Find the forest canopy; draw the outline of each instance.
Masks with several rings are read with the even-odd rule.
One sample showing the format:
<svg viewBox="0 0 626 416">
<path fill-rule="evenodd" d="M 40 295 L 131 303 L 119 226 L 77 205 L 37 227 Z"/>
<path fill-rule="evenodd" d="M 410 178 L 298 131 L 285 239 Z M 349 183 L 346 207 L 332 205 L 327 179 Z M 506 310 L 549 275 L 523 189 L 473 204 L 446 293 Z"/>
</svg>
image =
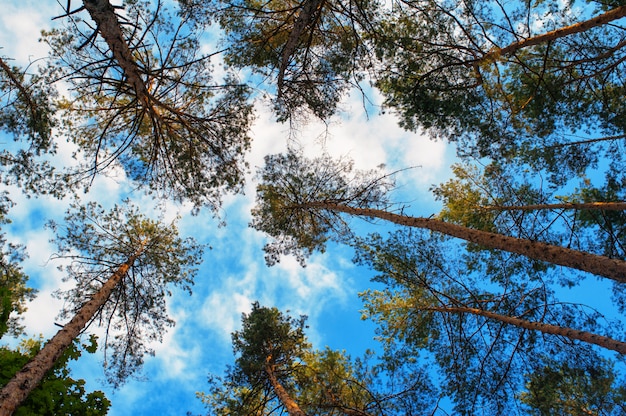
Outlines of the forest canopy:
<svg viewBox="0 0 626 416">
<path fill-rule="evenodd" d="M 0 349 L 10 371 L 1 379 L 0 415 L 57 412 L 104 414 L 118 406 L 90 383 L 118 390 L 160 362 L 172 404 L 183 400 L 174 393 L 191 386 L 208 414 L 371 415 L 438 414 L 624 414 L 626 340 L 622 318 L 626 308 L 626 179 L 623 155 L 626 136 L 626 3 L 619 1 L 586 1 L 314 0 L 123 1 L 85 0 L 62 2 L 36 12 L 48 23 L 36 36 L 45 54 L 27 58 L 4 37 L 0 58 L 0 336 L 12 345 Z M 69 367 L 88 362 L 80 353 L 97 350 L 106 381 L 71 379 Z M 21 341 L 33 330 L 33 314 L 46 321 L 46 341 Z M 230 334 L 234 358 L 224 352 L 224 334 Z M 348 335 L 357 333 L 369 342 L 362 348 Z M 360 316 L 367 328 L 345 317 Z M 197 380 L 208 373 L 208 385 Z"/>
</svg>

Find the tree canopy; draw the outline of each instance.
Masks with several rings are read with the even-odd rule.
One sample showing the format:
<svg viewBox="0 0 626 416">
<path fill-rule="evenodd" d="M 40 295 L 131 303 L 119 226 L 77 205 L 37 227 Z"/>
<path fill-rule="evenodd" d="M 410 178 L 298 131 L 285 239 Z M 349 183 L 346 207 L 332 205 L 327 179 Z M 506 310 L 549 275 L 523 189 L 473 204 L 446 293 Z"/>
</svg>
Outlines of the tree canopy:
<svg viewBox="0 0 626 416">
<path fill-rule="evenodd" d="M 85 380 L 81 379 L 76 380 L 71 377 L 71 372 L 68 366 L 69 362 L 78 360 L 84 350 L 90 353 L 94 353 L 97 347 L 96 339 L 92 336 L 87 344 L 80 344 L 77 340 L 64 352 L 51 371 L 49 371 L 41 383 L 16 410 L 14 415 L 18 416 L 39 415 L 66 414 L 93 416 L 106 415 L 111 403 L 101 391 L 96 391 L 87 393 L 85 389 Z M 28 360 L 37 354 L 42 344 L 42 340 L 23 340 L 17 350 L 12 350 L 6 347 L 0 348 L 0 385 L 6 384 L 15 372 L 19 371 Z"/>
<path fill-rule="evenodd" d="M 324 250 L 325 243 L 330 239 L 344 242 L 349 240 L 351 233 L 341 214 L 366 218 L 376 218 L 402 226 L 426 229 L 445 235 L 452 236 L 487 249 L 497 249 L 519 254 L 551 264 L 565 266 L 603 276 L 624 284 L 625 261 L 540 241 L 526 237 L 520 238 L 508 235 L 504 232 L 491 232 L 451 223 L 435 218 L 413 217 L 402 212 L 398 214 L 378 207 L 390 207 L 388 191 L 394 185 L 389 176 L 376 171 L 352 172 L 352 163 L 327 157 L 311 160 L 294 151 L 284 155 L 267 156 L 265 167 L 260 171 L 261 181 L 257 188 L 257 205 L 253 210 L 253 220 L 250 226 L 267 233 L 275 239 L 265 247 L 269 263 L 275 262 L 281 254 L 297 253 L 302 258 L 316 250 Z"/>
<path fill-rule="evenodd" d="M 67 212 L 63 229 L 56 224 L 50 224 L 57 232 L 58 255 L 69 259 L 69 265 L 65 268 L 68 278 L 75 280 L 77 286 L 62 294 L 67 304 L 61 314 L 62 318 L 71 318 L 62 328 L 0 391 L 0 414 L 11 414 L 37 385 L 88 325 L 96 323 L 104 328 L 105 367 L 109 382 L 117 386 L 140 368 L 145 354 L 153 354 L 149 343 L 162 340 L 165 328 L 175 325 L 166 310 L 165 297 L 171 294 L 167 284 L 177 285 L 189 290 L 203 249 L 192 238 L 180 239 L 174 222 L 168 225 L 147 218 L 126 201 L 124 207 L 116 206 L 108 212 L 97 203 L 77 204 Z"/>
<path fill-rule="evenodd" d="M 209 379 L 210 393 L 198 393 L 211 414 L 220 415 L 243 414 L 282 414 L 286 412 L 290 415 L 347 415 L 360 416 L 400 414 L 417 409 L 424 411 L 433 405 L 432 400 L 419 396 L 429 388 L 428 379 L 422 373 L 423 381 L 406 383 L 399 373 L 385 372 L 382 367 L 369 367 L 364 360 L 352 360 L 345 352 L 328 349 L 314 351 L 304 335 L 306 317 L 292 318 L 273 308 L 262 307 L 255 301 L 251 313 L 242 315 L 242 329 L 232 334 L 233 348 L 236 357 L 234 365 L 227 368 L 225 378 L 210 375 Z M 381 384 L 390 389 L 381 389 L 379 383 L 385 379 L 389 382 Z M 418 378 L 419 371 L 412 375 Z"/>
<path fill-rule="evenodd" d="M 416 218 L 407 214 L 408 207 L 394 206 L 390 201 L 390 191 L 393 187 L 392 177 L 380 171 L 353 171 L 351 162 L 323 157 L 311 160 L 295 152 L 267 157 L 265 167 L 260 170 L 252 226 L 269 234 L 273 238 L 265 249 L 270 263 L 278 261 L 281 255 L 296 253 L 302 260 L 316 250 L 323 251 L 331 240 L 356 247 L 359 262 L 383 273 L 376 280 L 385 284 L 387 289 L 366 291 L 362 295 L 366 305 L 365 316 L 379 323 L 381 337 L 389 351 L 383 358 L 397 363 L 408 358 L 434 360 L 443 379 L 439 394 L 450 399 L 461 414 L 473 414 L 479 409 L 488 409 L 491 414 L 519 408 L 523 415 L 528 403 L 518 400 L 524 388 L 526 375 L 554 370 L 555 362 L 569 362 L 583 369 L 601 356 L 598 347 L 624 354 L 623 330 L 618 321 L 600 325 L 601 312 L 580 305 L 560 301 L 556 293 L 560 285 L 576 285 L 577 278 L 561 279 L 559 251 L 570 260 L 577 256 L 621 262 L 616 259 L 553 244 L 566 241 L 561 233 L 583 238 L 577 227 L 596 227 L 597 223 L 587 222 L 570 229 L 556 226 L 549 206 L 526 210 L 507 205 L 516 197 L 531 201 L 542 194 L 497 175 L 497 165 L 491 168 L 492 176 L 481 177 L 467 170 L 457 169 L 459 177 L 434 190 L 445 200 L 444 210 L 437 218 Z M 387 221 L 401 228 L 387 240 L 375 235 L 365 239 L 354 232 L 349 222 L 349 216 Z M 595 202 L 579 215 L 603 211 L 601 202 Z M 623 264 L 617 268 L 615 286 L 622 287 Z M 607 407 L 608 414 L 619 414 L 617 400 Z M 602 266 L 595 271 L 602 276 L 609 268 Z M 461 238 L 465 243 L 452 242 L 449 237 Z M 579 246 L 591 250 L 598 248 L 583 245 Z M 552 385 L 556 395 L 560 386 Z M 519 211 L 530 216 L 513 215 Z M 588 386 L 591 396 L 595 387 Z M 553 226 L 559 231 L 546 231 Z"/>
<path fill-rule="evenodd" d="M 221 80 L 214 80 L 210 54 L 200 54 L 201 29 L 192 23 L 189 15 L 172 13 L 162 2 L 127 2 L 123 16 L 106 0 L 96 2 L 85 1 L 84 5 L 95 25 L 77 16 L 80 12 L 67 10 L 63 20 L 66 26 L 44 33 L 44 40 L 51 48 L 47 77 L 50 82 L 64 81 L 70 84 L 69 95 L 59 101 L 65 133 L 77 146 L 87 161 L 78 172 L 72 172 L 73 181 L 87 179 L 119 163 L 127 175 L 140 186 L 175 200 L 192 202 L 198 208 L 206 206 L 217 210 L 224 192 L 240 191 L 246 168 L 244 157 L 250 142 L 248 131 L 252 118 L 252 107 L 247 101 L 247 89 L 230 72 Z"/>
<path fill-rule="evenodd" d="M 86 393 L 83 380 L 72 380 L 67 363 L 96 348 L 94 339 L 80 347 L 79 336 L 93 325 L 102 328 L 105 374 L 116 388 L 139 369 L 173 322 L 165 302 L 174 287 L 190 292 L 202 261 L 203 247 L 192 237 L 179 236 L 178 220 L 150 219 L 147 207 L 88 193 L 99 174 L 117 176 L 125 185 L 153 196 L 160 203 L 174 202 L 192 215 L 221 213 L 224 195 L 242 193 L 248 173 L 255 105 L 270 104 L 278 122 L 307 121 L 311 114 L 330 127 L 348 94 L 360 94 L 366 107 L 393 113 L 402 129 L 456 146 L 458 162 L 451 167 L 452 177 L 430 188 L 441 212 L 427 213 L 396 198 L 395 178 L 404 168 L 390 174 L 383 165 L 360 171 L 349 158 L 327 154 L 317 157 L 293 150 L 268 156 L 260 169 L 250 226 L 270 237 L 264 256 L 269 266 L 292 254 L 303 266 L 311 255 L 339 242 L 355 250 L 355 263 L 378 274 L 360 297 L 364 301 L 363 317 L 376 323 L 379 350 L 354 359 L 345 351 L 314 348 L 305 335 L 306 320 L 255 302 L 232 337 L 235 360 L 222 377 L 209 376 L 209 392 L 198 394 L 211 414 L 370 415 L 435 414 L 449 403 L 458 414 L 623 414 L 623 362 L 626 346 L 621 316 L 626 308 L 626 195 L 624 188 L 626 5 L 618 0 L 461 1 L 445 0 L 231 0 L 207 1 L 85 0 L 62 4 L 53 27 L 40 35 L 49 55 L 25 64 L 0 55 L 0 183 L 0 223 L 5 233 L 16 188 L 30 197 L 58 197 L 71 206 L 63 220 L 49 223 L 58 251 L 52 256 L 73 287 L 55 293 L 65 301 L 58 333 L 44 344 L 28 340 L 19 350 L 0 349 L 7 380 L 0 394 L 0 415 L 16 412 L 106 414 L 110 403 L 100 392 Z M 0 335 L 21 336 L 20 316 L 36 291 L 27 286 L 24 248 L 2 234 L 0 238 Z M 598 309 L 569 298 L 573 289 L 598 277 L 613 286 L 613 297 Z M 390 234 L 372 233 L 370 223 L 381 224 Z M 81 186 L 89 195 L 68 201 Z M 75 162 L 56 152 L 69 147 Z M 619 318 L 605 317 L 602 306 Z"/>
<path fill-rule="evenodd" d="M 110 293 L 97 308 L 94 315 L 88 318 L 88 322 L 103 326 L 107 332 L 103 342 L 105 350 L 105 364 L 112 382 L 119 383 L 137 370 L 142 363 L 144 354 L 154 354 L 148 345 L 152 342 L 161 340 L 167 327 L 173 326 L 174 322 L 168 315 L 165 300 L 171 293 L 170 286 L 178 286 L 190 293 L 204 247 L 191 238 L 180 239 L 175 221 L 168 224 L 158 220 L 153 220 L 141 214 L 138 208 L 126 201 L 123 206 L 115 206 L 109 212 L 97 203 L 76 204 L 68 210 L 63 224 L 50 223 L 51 228 L 57 232 L 58 258 L 71 260 L 64 269 L 68 278 L 76 282 L 75 286 L 66 292 L 57 293 L 66 300 L 66 306 L 61 315 L 62 318 L 70 318 L 90 299 L 95 299 L 110 277 L 128 263 L 128 267 Z"/>
<path fill-rule="evenodd" d="M 605 334 L 611 334 L 618 339 L 624 338 L 619 322 L 604 322 L 601 313 L 585 306 L 561 301 L 551 282 L 551 271 L 518 256 L 500 252 L 456 254 L 451 240 L 412 230 L 398 230 L 386 238 L 375 234 L 359 240 L 357 247 L 357 262 L 371 266 L 378 273 L 374 279 L 385 284 L 382 290 L 369 290 L 361 293 L 365 306 L 364 316 L 379 324 L 379 335 L 389 356 L 398 360 L 423 357 L 436 364 L 437 373 L 441 375 L 440 394 L 450 398 L 459 414 L 472 414 L 481 409 L 490 409 L 487 413 L 527 414 L 519 399 L 528 396 L 519 392 L 535 388 L 534 381 L 543 372 L 558 372 L 558 363 L 568 363 L 574 368 L 586 368 L 600 361 L 601 353 L 595 342 Z M 610 389 L 619 392 L 619 381 L 614 382 L 613 363 L 606 362 Z M 584 403 L 596 393 L 582 385 L 580 402 Z M 607 404 L 608 414 L 618 414 L 621 408 L 617 399 Z M 578 337 L 582 329 L 597 334 L 588 338 Z M 546 394 L 558 394 L 558 386 L 552 385 Z M 577 396 L 571 391 L 563 394 Z"/>
<path fill-rule="evenodd" d="M 273 91 L 279 115 L 297 117 L 306 109 L 324 119 L 330 117 L 350 84 L 365 92 L 362 81 L 369 80 L 386 98 L 383 106 L 399 114 L 401 125 L 410 130 L 425 129 L 430 135 L 459 143 L 459 152 L 464 156 L 525 159 L 537 168 L 547 168 L 558 176 L 564 173 L 563 169 L 578 172 L 598 160 L 568 138 L 578 136 L 593 140 L 602 137 L 619 141 L 624 136 L 624 108 L 620 97 L 624 89 L 624 27 L 620 21 L 626 14 L 626 7 L 618 2 L 575 1 L 564 3 L 556 1 L 527 2 L 469 1 L 461 3 L 443 0 L 393 1 L 390 5 L 367 1 L 307 1 L 292 3 L 276 0 L 260 3 L 252 1 L 205 3 L 187 0 L 180 2 L 186 10 L 192 10 L 200 23 L 217 22 L 222 29 L 229 64 L 249 68 L 265 77 Z"/>
<path fill-rule="evenodd" d="M 62 176 L 56 173 L 47 156 L 55 154 L 57 145 L 53 136 L 53 129 L 59 126 L 55 116 L 57 92 L 54 86 L 47 83 L 45 76 L 36 72 L 35 68 L 21 68 L 12 64 L 8 58 L 0 57 L 0 131 L 7 136 L 12 143 L 4 145 L 0 157 L 0 179 L 4 185 L 19 184 L 25 192 L 41 194 L 46 193 L 60 195 L 65 187 Z"/>
</svg>

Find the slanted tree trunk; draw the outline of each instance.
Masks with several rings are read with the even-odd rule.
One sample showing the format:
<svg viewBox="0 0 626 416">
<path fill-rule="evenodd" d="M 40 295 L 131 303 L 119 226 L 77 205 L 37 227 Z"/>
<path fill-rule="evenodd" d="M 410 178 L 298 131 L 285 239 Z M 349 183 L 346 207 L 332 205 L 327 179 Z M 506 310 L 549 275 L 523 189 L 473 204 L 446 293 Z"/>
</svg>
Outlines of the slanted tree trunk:
<svg viewBox="0 0 626 416">
<path fill-rule="evenodd" d="M 396 214 L 382 210 L 367 208 L 356 208 L 332 202 L 310 202 L 299 205 L 299 208 L 309 209 L 326 210 L 345 213 L 349 215 L 382 219 L 400 225 L 426 229 L 461 239 L 492 249 L 497 249 L 526 256 L 533 259 L 584 271 L 611 279 L 621 283 L 626 283 L 626 261 L 593 254 L 540 242 L 474 229 L 442 221 L 437 219 L 413 217 Z"/>
<path fill-rule="evenodd" d="M 41 111 L 38 108 L 38 106 L 31 97 L 31 94 L 19 79 L 17 78 L 12 69 L 1 57 L 0 60 L 0 69 L 4 71 L 13 86 L 18 90 L 21 95 L 31 114 L 31 118 L 34 120 L 39 120 Z"/>
<path fill-rule="evenodd" d="M 282 91 L 284 79 L 284 75 L 292 55 L 296 48 L 302 34 L 305 28 L 313 23 L 317 19 L 319 15 L 318 11 L 322 6 L 325 0 L 305 0 L 300 12 L 297 17 L 294 23 L 293 28 L 283 49 L 280 63 L 278 79 L 278 94 L 280 95 Z"/>
<path fill-rule="evenodd" d="M 546 204 L 524 205 L 500 206 L 480 206 L 479 210 L 498 211 L 524 211 L 545 210 L 558 209 L 581 210 L 593 210 L 616 211 L 621 211 L 626 210 L 626 202 L 620 202 L 599 202 L 577 203 L 564 203 Z"/>
<path fill-rule="evenodd" d="M 289 394 L 278 380 L 276 376 L 272 365 L 269 358 L 265 364 L 265 371 L 268 377 L 268 379 L 280 401 L 285 407 L 287 411 L 290 416 L 307 416 L 300 408 L 297 403 L 293 400 Z"/>
<path fill-rule="evenodd" d="M 510 44 L 502 48 L 494 48 L 478 60 L 478 64 L 480 63 L 498 59 L 498 57 L 512 54 L 523 48 L 533 46 L 577 33 L 583 32 L 595 27 L 600 26 L 621 18 L 626 17 L 626 6 L 620 6 L 587 20 L 568 26 L 557 29 L 546 33 L 521 40 Z"/>
<path fill-rule="evenodd" d="M 489 319 L 496 320 L 511 325 L 526 329 L 538 331 L 543 333 L 562 336 L 573 340 L 577 340 L 600 346 L 600 347 L 616 351 L 622 354 L 626 354 L 626 342 L 619 341 L 608 337 L 588 332 L 565 327 L 538 322 L 534 322 L 519 318 L 508 316 L 485 310 L 475 308 L 463 307 L 427 307 L 418 309 L 437 312 L 448 313 L 458 313 L 471 314 L 485 317 Z"/>
<path fill-rule="evenodd" d="M 47 372 L 51 370 L 58 359 L 66 349 L 81 332 L 98 311 L 107 301 L 113 291 L 123 278 L 143 251 L 144 244 L 127 261 L 118 268 L 104 284 L 98 292 L 93 295 L 92 299 L 82 306 L 73 318 L 51 339 L 45 345 L 0 391 L 0 416 L 10 416 L 16 409 L 28 396 L 32 390 L 38 386 Z"/>
<path fill-rule="evenodd" d="M 620 135 L 608 136 L 590 139 L 575 141 L 564 143 L 560 143 L 552 145 L 546 146 L 544 147 L 547 149 L 564 147 L 581 145 L 585 144 L 589 144 L 607 141 L 611 141 L 620 140 L 626 139 L 626 134 L 622 134 Z"/>
<path fill-rule="evenodd" d="M 120 24 L 115 13 L 115 9 L 108 0 L 83 0 L 83 4 L 96 24 L 98 32 L 103 37 L 112 53 L 114 58 L 123 70 L 128 82 L 134 90 L 138 100 L 144 108 L 149 111 L 152 110 L 150 96 L 147 86 L 141 76 L 141 72 L 123 35 Z"/>
</svg>

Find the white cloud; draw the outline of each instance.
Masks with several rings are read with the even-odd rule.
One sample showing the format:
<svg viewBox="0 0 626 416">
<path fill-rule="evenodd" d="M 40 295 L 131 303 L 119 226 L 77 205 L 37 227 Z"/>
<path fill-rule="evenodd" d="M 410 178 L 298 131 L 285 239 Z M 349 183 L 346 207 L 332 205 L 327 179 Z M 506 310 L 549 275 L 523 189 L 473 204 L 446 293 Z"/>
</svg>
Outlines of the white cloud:
<svg viewBox="0 0 626 416">
<path fill-rule="evenodd" d="M 230 340 L 230 334 L 240 327 L 240 318 L 242 313 L 250 310 L 250 304 L 254 301 L 252 287 L 247 286 L 244 282 L 239 282 L 232 276 L 224 280 L 224 285 L 219 289 L 211 294 L 204 303 L 200 312 L 203 325 L 214 330 L 224 340 Z M 248 282 L 254 284 L 257 282 Z"/>
<path fill-rule="evenodd" d="M 0 15 L 0 25 L 3 29 L 0 33 L 0 44 L 3 48 L 0 52 L 1 56 L 13 59 L 17 65 L 26 65 L 36 59 L 47 56 L 47 46 L 43 43 L 38 42 L 42 28 L 51 28 L 53 24 L 51 20 L 54 16 L 62 13 L 57 3 L 23 0 L 15 3 L 2 4 L 3 11 Z"/>
<path fill-rule="evenodd" d="M 216 277 L 220 283 L 207 294 L 202 304 L 199 316 L 195 323 L 201 327 L 215 332 L 221 337 L 223 342 L 230 342 L 230 334 L 240 327 L 241 314 L 250 310 L 251 303 L 257 300 L 264 306 L 275 306 L 282 310 L 291 310 L 293 314 L 307 314 L 313 321 L 329 302 L 345 302 L 351 281 L 342 277 L 341 270 L 333 270 L 326 264 L 330 260 L 325 256 L 316 256 L 309 261 L 306 268 L 302 268 L 293 257 L 285 257 L 275 267 L 267 268 L 262 262 L 262 254 L 259 243 L 249 244 L 238 253 L 239 264 L 230 264 L 234 269 L 243 268 L 242 272 Z M 231 262 L 238 261 L 231 258 Z"/>
<path fill-rule="evenodd" d="M 178 382 L 193 379 L 195 375 L 195 371 L 194 365 L 198 360 L 200 353 L 199 348 L 189 349 L 185 349 L 179 341 L 179 332 L 176 327 L 171 329 L 163 336 L 163 342 L 153 345 L 155 351 L 156 357 L 160 362 L 158 366 L 158 377 L 162 379 L 171 380 L 175 380 Z M 185 321 L 178 316 L 176 322 Z"/>
<path fill-rule="evenodd" d="M 343 253 L 331 251 L 313 257 L 304 269 L 292 258 L 284 258 L 276 267 L 268 268 L 264 264 L 262 246 L 266 236 L 246 228 L 254 198 L 253 171 L 246 186 L 246 196 L 226 196 L 222 213 L 229 225 L 220 229 L 205 209 L 198 217 L 189 216 L 190 206 L 167 202 L 166 221 L 182 214 L 179 228 L 183 236 L 192 236 L 213 246 L 215 250 L 207 251 L 192 297 L 177 291 L 167 305 L 177 325 L 164 334 L 163 344 L 155 344 L 156 357 L 145 359 L 151 384 L 131 381 L 115 394 L 109 396 L 115 402 L 113 414 L 141 414 L 151 401 L 160 403 L 169 399 L 154 397 L 159 387 L 165 397 L 189 385 L 188 391 L 202 390 L 203 385 L 194 385 L 210 368 L 231 359 L 229 334 L 240 327 L 242 312 L 249 312 L 253 301 L 258 300 L 263 306 L 274 306 L 295 316 L 305 314 L 309 316 L 307 335 L 314 344 L 325 345 L 324 331 L 333 330 L 320 318 L 327 310 L 354 310 L 353 305 L 343 308 L 357 297 L 352 276 L 353 266 Z M 371 113 L 367 117 L 363 112 L 361 97 L 356 93 L 339 105 L 343 112 L 327 124 L 318 122 L 302 125 L 291 141 L 288 124 L 276 124 L 274 114 L 262 103 L 257 104 L 257 118 L 253 131 L 253 144 L 248 160 L 252 170 L 262 166 L 264 156 L 284 151 L 296 141 L 303 146 L 308 156 L 320 155 L 325 151 L 334 156 L 350 156 L 358 169 L 370 169 L 382 163 L 394 169 L 422 164 L 422 169 L 412 170 L 407 180 L 412 185 L 431 183 L 446 166 L 444 144 L 431 142 L 419 135 L 399 129 L 395 116 Z M 48 243 L 50 234 L 32 221 L 36 212 L 45 217 L 62 218 L 68 202 L 49 199 L 27 200 L 18 191 L 15 195 L 18 206 L 11 213 L 16 231 L 8 241 L 21 241 L 27 245 L 31 256 L 25 266 L 41 288 L 39 296 L 31 305 L 25 317 L 29 333 L 43 333 L 46 338 L 57 331 L 53 321 L 63 303 L 51 297 L 51 291 L 73 282 L 61 283 L 63 274 L 56 269 L 56 263 L 45 263 L 55 248 Z M 0 21 L 4 29 L 0 35 L 0 44 L 12 46 L 0 52 L 27 63 L 29 55 L 45 56 L 45 45 L 36 42 L 41 27 L 50 25 L 49 18 L 60 13 L 56 4 L 48 5 L 43 13 L 41 2 L 23 1 L 6 7 Z M 97 176 L 88 197 L 109 205 L 131 192 L 124 173 L 117 169 L 110 177 Z M 62 142 L 54 159 L 65 165 L 70 162 L 74 144 Z M 154 200 L 135 192 L 132 196 L 146 215 L 154 215 Z M 96 359 L 81 360 L 79 364 L 99 366 L 100 356 Z M 89 377 L 103 372 L 98 367 Z M 35 15 L 27 7 L 37 8 Z M 172 397 L 175 406 L 180 398 Z"/>
</svg>

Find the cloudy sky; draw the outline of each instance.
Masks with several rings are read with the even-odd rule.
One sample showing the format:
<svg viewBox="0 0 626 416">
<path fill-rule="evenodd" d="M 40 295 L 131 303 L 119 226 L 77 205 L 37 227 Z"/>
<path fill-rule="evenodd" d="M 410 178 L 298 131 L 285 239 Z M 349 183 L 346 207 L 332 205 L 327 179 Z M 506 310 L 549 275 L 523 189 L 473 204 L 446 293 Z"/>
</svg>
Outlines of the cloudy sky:
<svg viewBox="0 0 626 416">
<path fill-rule="evenodd" d="M 257 299 L 261 304 L 309 316 L 308 336 L 316 348 L 345 349 L 356 357 L 373 345 L 373 326 L 360 320 L 358 292 L 369 286 L 369 270 L 355 267 L 351 261 L 352 253 L 344 247 L 332 246 L 325 254 L 314 256 L 303 270 L 294 259 L 286 258 L 272 268 L 265 267 L 262 249 L 264 236 L 247 227 L 254 198 L 254 179 L 251 173 L 244 195 L 226 197 L 221 214 L 227 225 L 220 228 L 210 213 L 203 211 L 197 216 L 191 216 L 189 207 L 168 204 L 168 216 L 182 215 L 179 225 L 183 237 L 191 236 L 213 248 L 206 251 L 192 296 L 176 291 L 167 305 L 177 325 L 165 335 L 163 343 L 155 346 L 156 356 L 147 359 L 141 380 L 130 380 L 117 391 L 111 390 L 103 381 L 102 354 L 85 355 L 74 366 L 74 376 L 87 379 L 87 388 L 104 390 L 112 403 L 111 415 L 137 415 L 202 413 L 204 409 L 194 393 L 206 388 L 206 373 L 222 374 L 225 365 L 233 360 L 229 334 L 239 327 L 241 313 L 249 311 L 251 303 Z M 333 156 L 348 156 L 354 159 L 357 168 L 372 168 L 384 162 L 390 170 L 416 166 L 398 175 L 403 201 L 410 201 L 414 213 L 429 215 L 438 211 L 427 188 L 448 178 L 454 150 L 398 128 L 392 115 L 380 115 L 376 108 L 363 109 L 361 96 L 355 95 L 341 104 L 342 112 L 329 124 L 312 123 L 301 127 L 294 138 L 297 144 L 304 147 L 308 156 L 325 150 Z M 63 274 L 57 270 L 58 263 L 49 260 L 55 249 L 48 241 L 53 235 L 43 226 L 49 219 L 61 219 L 69 202 L 50 199 L 27 199 L 19 191 L 11 190 L 17 205 L 9 214 L 13 222 L 7 230 L 9 241 L 25 244 L 30 257 L 23 266 L 39 292 L 24 318 L 28 335 L 49 338 L 56 332 L 55 318 L 63 303 L 51 296 L 52 291 L 70 286 L 73 282 L 63 282 Z M 51 18 L 62 13 L 62 7 L 55 2 L 14 0 L 4 6 L 0 19 L 0 54 L 22 66 L 46 55 L 46 46 L 38 42 L 40 31 L 53 25 Z M 252 135 L 254 142 L 248 159 L 253 170 L 262 165 L 264 155 L 284 151 L 290 139 L 289 126 L 276 123 L 263 102 L 259 102 Z M 113 178 L 98 177 L 85 199 L 111 203 L 130 196 L 146 212 L 153 210 L 154 202 L 139 193 L 133 193 L 121 174 Z M 69 162 L 72 149 L 67 143 L 60 143 L 60 153 L 57 159 Z M 369 224 L 370 231 L 383 230 L 382 225 Z"/>
</svg>

